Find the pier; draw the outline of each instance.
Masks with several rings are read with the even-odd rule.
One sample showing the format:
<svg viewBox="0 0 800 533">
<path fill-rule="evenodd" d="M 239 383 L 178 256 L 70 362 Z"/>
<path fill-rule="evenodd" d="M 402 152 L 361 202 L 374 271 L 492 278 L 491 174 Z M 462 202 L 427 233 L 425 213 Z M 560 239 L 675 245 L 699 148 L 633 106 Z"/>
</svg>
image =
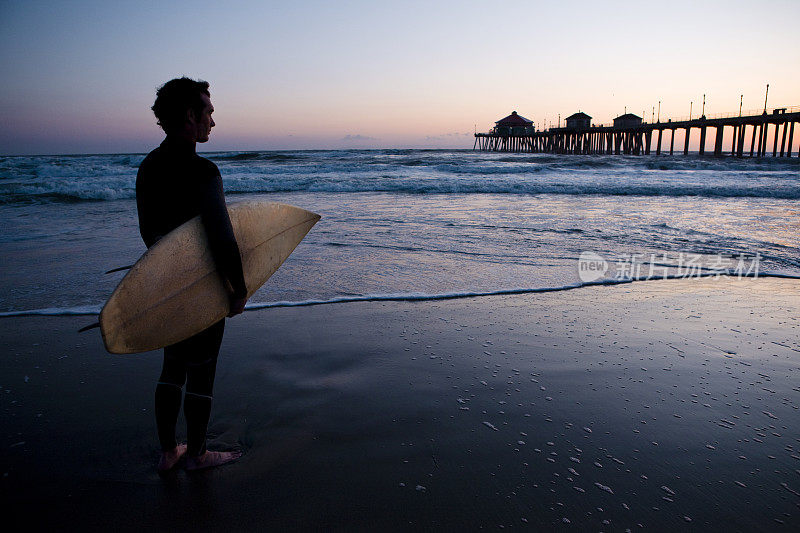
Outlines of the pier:
<svg viewBox="0 0 800 533">
<path fill-rule="evenodd" d="M 614 120 L 614 125 L 588 125 L 590 117 L 581 112 L 567 118 L 567 126 L 538 131 L 533 128 L 531 121 L 514 113 L 496 123 L 496 127 L 487 133 L 475 133 L 474 150 L 508 152 L 575 154 L 623 154 L 628 155 L 673 154 L 677 151 L 687 156 L 691 137 L 699 135 L 699 154 L 728 155 L 739 157 L 792 157 L 795 153 L 800 157 L 800 132 L 795 140 L 795 124 L 800 122 L 800 106 L 789 108 L 777 108 L 744 116 L 740 114 L 658 121 L 647 123 L 635 115 L 625 114 Z M 682 145 L 676 146 L 676 132 L 682 133 Z M 726 128 L 730 128 L 729 140 L 725 144 Z"/>
</svg>

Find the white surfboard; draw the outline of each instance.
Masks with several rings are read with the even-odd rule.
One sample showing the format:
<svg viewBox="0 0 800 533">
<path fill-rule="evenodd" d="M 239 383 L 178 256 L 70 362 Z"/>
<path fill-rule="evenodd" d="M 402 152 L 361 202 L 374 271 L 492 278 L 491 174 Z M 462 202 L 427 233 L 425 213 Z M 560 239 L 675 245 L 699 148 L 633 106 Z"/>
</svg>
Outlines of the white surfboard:
<svg viewBox="0 0 800 533">
<path fill-rule="evenodd" d="M 177 228 L 161 239 L 141 257 L 119 284 L 101 311 L 99 323 L 106 348 L 111 353 L 133 353 L 153 350 L 176 343 L 204 330 L 226 316 L 229 311 L 229 292 L 218 272 L 208 247 L 206 234 L 200 218 L 196 217 Z M 240 251 L 248 298 L 261 287 L 291 253 L 319 219 L 320 215 L 289 205 L 269 202 L 250 201 L 230 205 L 228 210 Z"/>
</svg>

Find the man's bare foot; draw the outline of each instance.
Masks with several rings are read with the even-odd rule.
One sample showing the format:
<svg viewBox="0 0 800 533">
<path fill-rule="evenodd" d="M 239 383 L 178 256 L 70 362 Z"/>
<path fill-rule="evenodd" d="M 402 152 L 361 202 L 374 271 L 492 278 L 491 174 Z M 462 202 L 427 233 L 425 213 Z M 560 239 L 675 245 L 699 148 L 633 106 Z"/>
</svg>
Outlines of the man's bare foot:
<svg viewBox="0 0 800 533">
<path fill-rule="evenodd" d="M 180 444 L 173 450 L 162 452 L 157 468 L 158 472 L 161 473 L 167 472 L 173 468 L 185 454 L 187 448 L 186 444 Z"/>
<path fill-rule="evenodd" d="M 217 466 L 234 461 L 241 457 L 242 453 L 239 451 L 225 452 L 207 451 L 203 454 L 196 457 L 187 457 L 186 462 L 186 470 L 191 471 L 203 469 Z"/>
</svg>

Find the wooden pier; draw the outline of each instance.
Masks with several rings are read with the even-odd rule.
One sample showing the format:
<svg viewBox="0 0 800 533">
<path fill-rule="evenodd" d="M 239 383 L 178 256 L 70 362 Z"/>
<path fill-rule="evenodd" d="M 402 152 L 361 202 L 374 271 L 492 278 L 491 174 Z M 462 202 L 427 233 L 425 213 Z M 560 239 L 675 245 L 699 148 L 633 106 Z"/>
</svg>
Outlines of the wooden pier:
<svg viewBox="0 0 800 533">
<path fill-rule="evenodd" d="M 800 122 L 800 107 L 774 109 L 768 113 L 734 116 L 699 117 L 694 119 L 612 126 L 591 126 L 584 128 L 553 128 L 543 131 L 534 131 L 526 127 L 524 132 L 516 132 L 509 128 L 495 128 L 487 133 L 475 133 L 475 143 L 473 149 L 485 151 L 574 154 L 609 154 L 644 155 L 668 153 L 674 155 L 676 131 L 683 131 L 683 146 L 676 147 L 687 155 L 693 128 L 699 130 L 699 154 L 728 155 L 740 157 L 766 157 L 769 153 L 773 157 L 791 157 L 795 151 L 800 158 L 800 146 L 793 150 L 796 140 L 800 141 L 800 130 L 795 140 L 795 125 Z M 732 134 L 727 146 L 723 146 L 726 128 L 732 128 Z M 707 150 L 708 143 L 713 137 L 713 145 Z M 772 147 L 767 141 L 772 133 Z"/>
</svg>

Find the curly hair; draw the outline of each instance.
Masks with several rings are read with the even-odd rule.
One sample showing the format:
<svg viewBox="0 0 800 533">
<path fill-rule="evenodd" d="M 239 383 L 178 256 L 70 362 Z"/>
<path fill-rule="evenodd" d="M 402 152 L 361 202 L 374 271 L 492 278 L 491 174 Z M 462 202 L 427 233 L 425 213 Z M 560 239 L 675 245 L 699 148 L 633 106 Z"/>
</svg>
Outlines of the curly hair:
<svg viewBox="0 0 800 533">
<path fill-rule="evenodd" d="M 186 111 L 190 109 L 198 114 L 202 112 L 205 104 L 202 99 L 202 95 L 210 96 L 208 82 L 201 80 L 193 80 L 187 77 L 182 77 L 168 81 L 158 88 L 155 102 L 151 108 L 155 115 L 159 126 L 168 134 L 182 127 L 186 119 Z"/>
</svg>

